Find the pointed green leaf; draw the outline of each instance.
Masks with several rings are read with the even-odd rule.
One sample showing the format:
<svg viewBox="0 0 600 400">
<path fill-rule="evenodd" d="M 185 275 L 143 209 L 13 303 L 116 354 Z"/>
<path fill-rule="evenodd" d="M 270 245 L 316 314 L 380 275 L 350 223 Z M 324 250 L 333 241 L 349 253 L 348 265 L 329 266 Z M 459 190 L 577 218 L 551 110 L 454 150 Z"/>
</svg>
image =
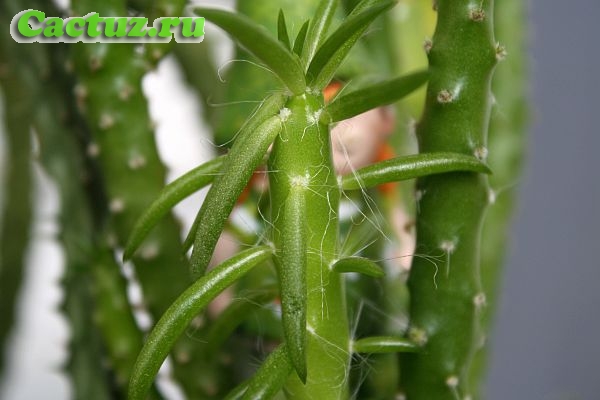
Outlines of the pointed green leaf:
<svg viewBox="0 0 600 400">
<path fill-rule="evenodd" d="M 397 78 L 380 82 L 371 86 L 355 90 L 349 93 L 346 93 L 338 97 L 326 107 L 325 111 L 322 115 L 322 122 L 327 123 L 331 123 L 350 118 L 372 109 L 391 104 L 411 93 L 425 83 L 428 78 L 428 71 L 420 71 L 415 73 Z"/>
<path fill-rule="evenodd" d="M 419 347 L 413 342 L 405 338 L 388 336 L 383 336 L 379 337 L 370 337 L 358 340 L 353 343 L 353 351 L 356 353 L 369 353 L 373 354 L 384 353 L 398 353 L 415 352 L 419 351 Z"/>
<path fill-rule="evenodd" d="M 237 135 L 236 141 L 253 134 L 256 129 L 269 118 L 279 113 L 281 109 L 285 104 L 286 98 L 282 93 L 276 93 L 266 98 L 256 109 L 244 124 Z M 183 247 L 186 252 L 191 248 L 194 242 L 199 222 L 200 212 L 196 217 L 190 230 L 183 243 Z"/>
<path fill-rule="evenodd" d="M 335 0 L 322 0 L 317 7 L 315 14 L 311 21 L 306 37 L 305 43 L 301 55 L 301 59 L 304 65 L 309 65 L 309 63 L 315 54 L 317 48 L 323 41 L 333 18 L 338 2 Z"/>
<path fill-rule="evenodd" d="M 296 55 L 301 55 L 302 51 L 306 38 L 307 33 L 309 26 L 310 20 L 307 20 L 302 26 L 294 42 L 293 51 Z"/>
<path fill-rule="evenodd" d="M 277 27 L 278 29 L 278 39 L 289 51 L 290 49 L 290 40 L 283 10 L 280 9 L 278 17 L 278 23 Z"/>
<path fill-rule="evenodd" d="M 262 160 L 269 147 L 281 130 L 282 124 L 280 116 L 273 116 L 258 127 L 252 134 L 239 137 L 235 142 L 226 159 L 220 175 L 214 182 L 207 194 L 195 222 L 196 233 L 190 262 L 192 275 L 195 279 L 204 274 L 208 265 L 221 232 L 237 200 L 249 181 L 252 175 Z"/>
<path fill-rule="evenodd" d="M 308 68 L 307 75 L 311 86 L 317 88 L 322 89 L 330 82 L 339 66 L 355 44 L 365 31 L 369 25 L 375 18 L 395 4 L 395 1 L 385 1 L 367 8 L 362 11 L 348 17 L 328 39 L 323 44 L 317 51 Z"/>
<path fill-rule="evenodd" d="M 253 54 L 278 76 L 285 85 L 295 94 L 302 94 L 306 88 L 305 78 L 303 69 L 297 57 L 292 54 L 283 44 L 271 36 L 265 28 L 257 24 L 247 17 L 242 15 L 222 10 L 201 8 L 195 8 L 193 12 L 219 26 L 227 32 L 243 47 Z"/>
<path fill-rule="evenodd" d="M 136 223 L 131 233 L 124 251 L 123 259 L 126 260 L 130 259 L 151 230 L 175 205 L 195 192 L 212 183 L 215 177 L 219 172 L 225 157 L 222 156 L 201 165 L 193 169 L 169 184 L 162 190 L 158 198 L 149 206 Z"/>
<path fill-rule="evenodd" d="M 365 10 L 375 6 L 377 6 L 390 1 L 391 0 L 354 0 L 355 6 L 350 8 L 352 9 L 351 10 L 347 17 L 352 17 L 357 15 Z M 392 0 L 396 3 L 398 1 L 396 0 Z"/>
<path fill-rule="evenodd" d="M 306 275 L 307 253 L 307 235 L 305 223 L 306 215 L 305 188 L 299 187 L 292 187 L 285 202 L 281 217 L 281 232 L 282 248 L 278 249 L 278 270 L 282 311 L 282 321 L 285 339 L 292 364 L 301 380 L 305 383 L 307 374 L 306 359 L 306 314 L 307 298 Z"/>
<path fill-rule="evenodd" d="M 377 278 L 382 278 L 385 274 L 379 265 L 369 259 L 361 257 L 346 257 L 348 258 L 343 258 L 335 262 L 331 268 L 333 272 L 342 273 L 358 273 Z"/>
<path fill-rule="evenodd" d="M 458 153 L 439 152 L 437 153 L 426 153 L 399 157 L 377 163 L 360 169 L 342 178 L 342 188 L 345 190 L 355 190 L 369 188 L 386 183 L 411 179 L 436 174 L 462 171 L 466 172 L 491 173 L 488 167 L 476 157 Z"/>
<path fill-rule="evenodd" d="M 134 366 L 129 387 L 129 400 L 144 400 L 160 367 L 176 341 L 185 330 L 194 317 L 212 300 L 225 289 L 257 265 L 271 258 L 273 253 L 269 246 L 261 246 L 246 250 L 221 264 L 190 286 L 169 308 L 161 318 L 149 335 L 147 341 L 142 349 Z"/>
<path fill-rule="evenodd" d="M 253 378 L 248 382 L 248 386 L 242 398 L 244 400 L 267 400 L 271 399 L 281 390 L 292 370 L 287 351 L 288 346 L 282 344 L 268 356 Z"/>
</svg>

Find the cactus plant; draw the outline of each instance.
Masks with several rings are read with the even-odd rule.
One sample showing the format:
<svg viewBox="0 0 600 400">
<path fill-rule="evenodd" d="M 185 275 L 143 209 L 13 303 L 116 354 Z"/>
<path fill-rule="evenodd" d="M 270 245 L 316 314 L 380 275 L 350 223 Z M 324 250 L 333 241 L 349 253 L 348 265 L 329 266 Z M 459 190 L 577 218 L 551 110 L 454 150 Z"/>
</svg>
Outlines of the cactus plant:
<svg viewBox="0 0 600 400">
<path fill-rule="evenodd" d="M 63 310 L 71 325 L 69 372 L 77 398 L 162 398 L 155 380 L 164 361 L 171 356 L 173 375 L 188 399 L 355 398 L 461 399 L 479 395 L 486 353 L 476 353 L 490 318 L 483 308 L 492 297 L 500 253 L 486 251 L 480 261 L 480 243 L 486 209 L 496 193 L 517 175 L 511 170 L 487 180 L 494 167 L 504 172 L 505 156 L 486 140 L 492 105 L 491 87 L 494 68 L 506 53 L 494 38 L 494 1 L 438 0 L 435 33 L 425 46 L 429 69 L 414 70 L 414 37 L 423 33 L 414 26 L 432 23 L 423 6 L 401 2 L 420 11 L 409 22 L 382 17 L 398 3 L 392 0 L 268 2 L 259 10 L 254 2 L 238 1 L 239 13 L 201 7 L 192 10 L 225 31 L 240 45 L 236 57 L 246 59 L 228 70 L 229 85 L 225 91 L 194 76 L 193 59 L 209 60 L 202 70 L 215 80 L 214 62 L 204 45 L 149 44 L 140 53 L 132 43 L 38 44 L 35 55 L 55 79 L 49 80 L 37 71 L 33 76 L 14 68 L 20 60 L 12 42 L 2 59 L 20 79 L 3 79 L 4 93 L 18 95 L 12 84 L 30 85 L 25 99 L 36 111 L 28 122 L 21 117 L 9 121 L 9 130 L 34 128 L 39 139 L 41 163 L 57 183 L 62 201 L 59 221 L 67 262 L 63 287 L 66 295 Z M 199 166 L 165 186 L 165 168 L 159 159 L 141 83 L 144 74 L 172 49 L 203 97 L 223 96 L 227 102 L 259 100 L 253 112 L 248 104 L 206 112 L 216 143 L 227 144 L 227 152 Z M 339 126 L 357 124 L 355 119 L 401 101 L 427 83 L 427 92 L 417 132 L 419 153 L 413 154 L 403 126 L 391 140 L 401 156 L 372 154 L 355 165 Z M 126 15 L 128 8 L 156 17 L 181 15 L 185 1 L 73 1 L 74 14 Z M 387 258 L 385 238 L 395 235 L 392 246 L 408 239 L 386 219 L 402 214 L 402 224 L 409 224 L 411 210 L 415 209 L 417 245 L 411 267 L 400 271 Z M 209 189 L 183 242 L 171 208 L 207 185 Z M 118 256 L 131 263 L 142 290 L 142 303 L 131 304 Z M 243 206 L 256 210 L 258 232 L 243 232 L 229 218 L 235 209 Z M 497 242 L 506 228 L 499 223 L 508 213 L 504 207 L 493 209 L 483 236 Z M 420 112 L 422 96 L 413 96 L 397 110 L 403 122 Z M 225 256 L 215 254 L 227 234 L 248 247 Z M 375 315 L 355 315 L 367 304 L 409 324 L 382 321 Z M 146 308 L 153 320 L 148 336 L 133 317 L 137 308 Z M 389 373 L 365 378 L 365 356 Z M 410 183 L 400 188 L 388 184 L 416 180 L 416 202 L 408 201 Z M 257 169 L 267 174 L 266 189 L 252 188 Z M 86 184 L 67 176 L 69 170 L 86 171 Z M 15 170 L 27 174 L 28 161 L 25 156 Z M 348 203 L 358 209 L 350 218 L 343 216 Z M 407 37 L 395 41 L 394 33 L 412 28 Z M 481 283 L 480 263 L 492 266 Z M 515 104 L 509 93 L 500 92 L 497 99 Z M 205 311 L 219 295 L 223 304 L 213 310 Z M 518 156 L 523 144 L 516 143 L 509 153 Z M 30 211 L 27 201 L 18 202 L 25 216 Z M 492 132 L 503 128 L 495 115 Z M 517 3 L 496 6 L 505 13 Z M 19 209 L 14 202 L 8 201 L 10 211 Z M 10 195 L 27 196 L 14 188 Z M 17 180 L 28 188 L 27 177 Z"/>
<path fill-rule="evenodd" d="M 428 252 L 440 251 L 444 258 L 444 265 L 434 268 L 422 259 L 415 259 L 408 282 L 411 295 L 411 336 L 419 341 L 423 347 L 423 353 L 405 356 L 402 380 L 407 397 L 436 399 L 463 398 L 470 395 L 467 377 L 472 355 L 482 334 L 479 328 L 481 312 L 486 300 L 481 286 L 479 252 L 481 229 L 485 209 L 489 200 L 489 188 L 486 176 L 458 173 L 450 175 L 422 178 L 418 184 L 420 210 L 417 221 L 417 251 Z M 486 0 L 477 5 L 467 1 L 437 1 L 438 22 L 428 54 L 430 66 L 430 78 L 425 112 L 418 128 L 420 152 L 455 151 L 485 159 L 487 154 L 487 133 L 491 103 L 491 80 L 493 70 L 498 60 L 498 52 L 493 30 L 493 2 Z M 460 47 L 454 46 L 455 41 L 462 43 Z"/>
<path fill-rule="evenodd" d="M 73 62 L 78 79 L 76 90 L 78 101 L 91 133 L 90 153 L 100 161 L 112 216 L 109 230 L 113 246 L 124 246 L 132 228 L 134 221 L 147 204 L 146 200 L 159 192 L 164 183 L 165 169 L 158 155 L 146 102 L 142 92 L 141 81 L 146 69 L 146 59 L 137 53 L 133 44 L 108 45 L 104 43 L 82 44 L 73 45 Z M 144 248 L 133 260 L 137 277 L 142 288 L 144 305 L 154 319 L 158 319 L 168 306 L 191 281 L 187 271 L 187 260 L 183 257 L 178 232 L 179 228 L 175 220 L 170 217 L 164 219 L 152 233 L 152 238 L 144 244 Z M 189 355 L 198 347 L 193 345 L 193 338 L 182 338 L 174 352 L 174 374 L 191 376 L 182 380 L 189 397 L 213 389 L 213 383 L 192 380 L 196 368 L 205 369 L 196 361 L 199 357 Z M 125 1 L 116 1 L 99 5 L 95 2 L 77 1 L 72 4 L 79 16 L 95 10 L 102 15 L 124 15 L 127 11 Z M 130 60 L 128 64 L 123 65 L 123 59 Z M 168 263 L 170 268 L 162 268 Z"/>
<path fill-rule="evenodd" d="M 192 272 L 199 277 L 203 275 L 220 232 L 237 198 L 270 145 L 274 141 L 268 164 L 270 175 L 272 243 L 282 303 L 282 321 L 288 358 L 276 358 L 284 365 L 291 364 L 295 372 L 285 387 L 290 396 L 336 398 L 349 396 L 349 390 L 345 383 L 353 347 L 347 320 L 342 276 L 336 242 L 338 234 L 337 221 L 340 188 L 332 170 L 328 124 L 389 102 L 404 94 L 405 79 L 389 81 L 379 87 L 359 90 L 360 95 L 341 96 L 326 108 L 320 94 L 351 47 L 372 20 L 393 3 L 363 1 L 350 13 L 349 18 L 324 41 L 325 32 L 309 28 L 307 35 L 319 45 L 313 57 L 304 64 L 286 46 L 272 39 L 246 18 L 218 10 L 198 9 L 197 12 L 225 29 L 274 71 L 289 91 L 287 96 L 276 94 L 266 100 L 237 138 L 199 213 L 196 223 L 194 249 L 191 256 Z M 167 353 L 170 343 L 214 293 L 213 286 L 222 290 L 224 282 L 230 283 L 232 272 L 224 275 L 236 263 L 242 271 L 255 264 L 255 258 L 268 250 L 256 249 L 238 261 L 235 257 L 196 282 L 169 310 L 154 330 L 136 365 L 130 393 L 131 398 L 141 398 Z M 473 156 L 437 153 L 396 159 L 360 170 L 342 182 L 342 188 L 351 189 L 434 173 L 438 158 L 444 172 L 455 170 L 486 172 L 486 167 Z M 312 24 L 319 26 L 321 19 L 328 20 L 333 9 L 323 2 Z M 342 263 L 355 272 L 365 270 L 368 260 Z M 256 376 L 260 385 L 271 385 L 270 379 L 259 372 Z M 381 92 L 384 87 L 393 87 L 389 98 Z M 422 81 L 422 74 L 408 80 Z M 286 382 L 277 377 L 279 384 Z"/>
<path fill-rule="evenodd" d="M 0 373 L 4 368 L 4 343 L 10 332 L 15 316 L 16 298 L 23 275 L 26 248 L 29 241 L 32 212 L 31 168 L 29 158 L 31 147 L 31 140 L 28 121 L 31 117 L 31 112 L 36 90 L 26 76 L 36 74 L 36 63 L 31 63 L 22 70 L 20 65 L 27 57 L 17 44 L 10 41 L 7 35 L 3 35 L 0 42 L 0 78 L 4 96 L 5 111 L 6 147 L 5 153 L 8 157 L 3 166 L 3 196 L 0 208 L 0 334 Z M 12 4 L 1 4 L 2 16 L 0 25 L 4 31 L 8 31 L 9 22 L 3 15 L 11 15 Z"/>
</svg>

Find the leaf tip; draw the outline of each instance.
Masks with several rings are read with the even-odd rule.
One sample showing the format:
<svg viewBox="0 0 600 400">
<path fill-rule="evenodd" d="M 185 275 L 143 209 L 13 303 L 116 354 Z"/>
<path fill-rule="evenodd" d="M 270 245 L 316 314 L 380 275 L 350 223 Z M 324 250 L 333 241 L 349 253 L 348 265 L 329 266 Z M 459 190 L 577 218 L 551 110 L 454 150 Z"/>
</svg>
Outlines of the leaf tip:
<svg viewBox="0 0 600 400">
<path fill-rule="evenodd" d="M 306 339 L 304 334 L 305 330 L 300 333 L 292 335 L 288 335 L 286 348 L 288 349 L 288 356 L 293 368 L 301 381 L 305 384 L 307 379 L 306 349 Z"/>
<path fill-rule="evenodd" d="M 303 384 L 306 384 L 307 380 L 307 370 L 306 363 L 303 363 L 303 365 L 294 365 L 294 368 L 299 378 Z"/>
<path fill-rule="evenodd" d="M 478 163 L 477 168 L 478 172 L 488 175 L 493 175 L 493 172 L 491 168 L 484 162 L 480 160 L 478 160 Z"/>
<path fill-rule="evenodd" d="M 128 242 L 124 250 L 123 257 L 122 255 L 122 260 L 124 263 L 132 259 L 132 258 L 134 254 L 137 249 L 134 245 L 129 242 Z"/>
</svg>

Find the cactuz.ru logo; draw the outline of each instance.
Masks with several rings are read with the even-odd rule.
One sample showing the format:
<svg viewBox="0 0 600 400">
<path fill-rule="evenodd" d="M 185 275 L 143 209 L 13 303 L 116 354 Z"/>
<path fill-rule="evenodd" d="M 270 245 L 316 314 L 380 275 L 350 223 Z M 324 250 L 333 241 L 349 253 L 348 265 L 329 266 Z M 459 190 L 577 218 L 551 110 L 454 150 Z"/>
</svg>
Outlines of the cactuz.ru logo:
<svg viewBox="0 0 600 400">
<path fill-rule="evenodd" d="M 53 43 L 62 42 L 66 43 L 83 42 L 87 43 L 104 42 L 127 42 L 131 43 L 170 42 L 173 36 L 178 43 L 187 42 L 202 42 L 204 35 L 204 27 L 205 19 L 201 17 L 165 17 L 155 19 L 152 26 L 148 27 L 148 18 L 142 17 L 103 17 L 96 13 L 90 13 L 82 17 L 61 18 L 57 17 L 47 17 L 45 13 L 37 10 L 29 9 L 16 14 L 12 20 L 10 28 L 11 37 L 18 43 L 49 42 Z"/>
</svg>

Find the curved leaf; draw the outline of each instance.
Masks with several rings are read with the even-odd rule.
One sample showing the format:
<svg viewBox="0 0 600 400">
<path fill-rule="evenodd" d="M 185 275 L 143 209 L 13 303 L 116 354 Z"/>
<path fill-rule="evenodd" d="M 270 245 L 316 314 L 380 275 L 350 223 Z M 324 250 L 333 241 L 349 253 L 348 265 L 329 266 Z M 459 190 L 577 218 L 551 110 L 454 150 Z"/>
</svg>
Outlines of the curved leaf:
<svg viewBox="0 0 600 400">
<path fill-rule="evenodd" d="M 323 40 L 332 21 L 338 2 L 335 0 L 322 0 L 319 4 L 313 17 L 308 30 L 304 47 L 301 54 L 301 59 L 306 66 L 308 64 L 315 54 L 316 50 Z"/>
<path fill-rule="evenodd" d="M 176 341 L 192 320 L 211 300 L 255 266 L 268 259 L 274 254 L 269 246 L 260 246 L 242 252 L 221 264 L 190 286 L 169 308 L 154 327 L 140 353 L 134 366 L 129 387 L 129 400 L 143 400 L 151 386 L 154 379 L 160 367 Z"/>
<path fill-rule="evenodd" d="M 343 258 L 335 262 L 331 268 L 333 272 L 342 273 L 359 273 L 368 276 L 379 278 L 385 276 L 385 274 L 381 267 L 371 260 L 363 257 L 346 257 L 348 258 Z"/>
<path fill-rule="evenodd" d="M 391 104 L 411 93 L 427 81 L 428 77 L 428 72 L 424 70 L 394 79 L 383 81 L 368 87 L 359 89 L 342 95 L 338 97 L 326 107 L 322 117 L 322 122 L 327 123 L 331 123 L 350 118 L 372 109 L 382 106 Z"/>
<path fill-rule="evenodd" d="M 286 86 L 295 94 L 302 94 L 306 88 L 305 78 L 303 69 L 297 57 L 280 42 L 271 36 L 265 28 L 257 24 L 247 17 L 239 14 L 217 9 L 195 8 L 194 12 L 217 25 L 227 32 L 242 46 L 252 53 L 277 75 Z"/>
<path fill-rule="evenodd" d="M 301 27 L 301 28 L 298 33 L 294 42 L 293 48 L 293 52 L 298 55 L 300 55 L 302 51 L 305 42 L 308 29 L 309 28 L 310 20 L 307 20 Z"/>
<path fill-rule="evenodd" d="M 475 172 L 488 174 L 491 173 L 488 167 L 477 158 L 459 153 L 439 152 L 435 153 L 426 153 L 399 157 L 377 163 L 360 169 L 342 179 L 342 188 L 345 190 L 356 190 L 364 188 L 370 188 L 385 183 L 411 179 L 434 174 L 463 171 L 468 172 Z"/>
<path fill-rule="evenodd" d="M 274 116 L 262 123 L 253 133 L 242 136 L 236 140 L 226 160 L 222 173 L 210 188 L 197 216 L 191 231 L 184 243 L 186 247 L 193 236 L 194 238 L 193 249 L 190 262 L 192 276 L 196 278 L 204 273 L 208 265 L 221 232 L 237 200 L 249 181 L 253 173 L 262 160 L 269 147 L 281 130 L 282 125 L 280 116 Z"/>
<path fill-rule="evenodd" d="M 157 199 L 149 206 L 136 223 L 130 235 L 124 251 L 123 261 L 130 259 L 151 230 L 159 221 L 164 216 L 178 203 L 200 189 L 212 183 L 224 162 L 225 156 L 222 156 L 201 165 L 191 170 L 166 186 L 162 191 Z"/>
<path fill-rule="evenodd" d="M 253 173 L 262 160 L 268 148 L 280 131 L 282 125 L 280 117 L 276 116 L 269 119 L 259 126 L 253 134 L 236 141 L 229 154 L 222 170 L 222 175 L 215 180 L 208 193 L 199 212 L 197 228 L 193 249 L 190 261 L 192 275 L 195 279 L 204 274 L 208 265 L 221 232 L 237 200 L 249 181 Z"/>
<path fill-rule="evenodd" d="M 281 390 L 292 370 L 285 344 L 283 344 L 270 354 L 259 369 L 253 378 L 248 382 L 248 386 L 242 398 L 244 400 L 267 400 L 271 399 Z"/>
<path fill-rule="evenodd" d="M 264 99 L 266 100 L 260 104 L 242 127 L 232 147 L 231 152 L 245 151 L 244 148 L 240 149 L 240 145 L 238 142 L 244 141 L 246 137 L 253 135 L 254 131 L 268 119 L 279 113 L 280 109 L 285 105 L 286 97 L 280 93 L 276 93 Z M 191 248 L 194 242 L 202 214 L 199 212 L 195 219 L 189 232 L 183 243 L 184 250 L 187 251 Z M 239 192 L 236 197 L 236 200 L 239 196 Z"/>
<path fill-rule="evenodd" d="M 281 236 L 282 248 L 277 249 L 278 257 L 281 305 L 282 309 L 282 321 L 285 339 L 292 364 L 301 380 L 305 383 L 307 374 L 306 359 L 306 314 L 307 298 L 306 275 L 307 253 L 307 234 L 305 226 L 305 189 L 301 187 L 292 187 L 285 202 L 281 217 Z"/>
<path fill-rule="evenodd" d="M 283 10 L 280 9 L 278 16 L 278 22 L 277 26 L 278 34 L 278 39 L 289 51 L 290 49 L 290 40 L 284 13 L 283 14 Z"/>
<path fill-rule="evenodd" d="M 307 75 L 311 86 L 321 89 L 325 87 L 333 77 L 337 69 L 355 44 L 375 18 L 395 4 L 395 1 L 385 1 L 367 8 L 353 15 L 351 14 L 323 44 L 317 51 L 308 68 Z"/>
<path fill-rule="evenodd" d="M 405 338 L 388 336 L 382 336 L 378 337 L 371 337 L 360 339 L 354 342 L 352 348 L 355 353 L 369 353 L 373 354 L 378 353 L 398 353 L 415 352 L 419 351 L 419 347 L 413 342 Z"/>
</svg>

